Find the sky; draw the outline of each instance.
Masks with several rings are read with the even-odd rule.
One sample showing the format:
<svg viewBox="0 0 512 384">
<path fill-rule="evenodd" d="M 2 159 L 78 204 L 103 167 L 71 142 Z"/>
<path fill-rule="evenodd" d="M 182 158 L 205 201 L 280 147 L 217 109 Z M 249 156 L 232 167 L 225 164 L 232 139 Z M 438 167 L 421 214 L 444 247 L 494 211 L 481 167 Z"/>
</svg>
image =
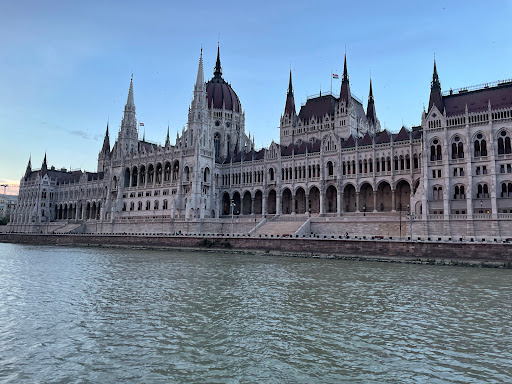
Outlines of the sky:
<svg viewBox="0 0 512 384">
<path fill-rule="evenodd" d="M 203 51 L 206 82 L 212 77 L 219 42 L 224 76 L 238 95 L 246 115 L 246 131 L 254 135 L 257 148 L 279 140 L 279 119 L 284 109 L 290 68 L 292 72 L 297 113 L 309 96 L 331 90 L 331 73 L 342 74 L 344 55 L 346 51 L 351 90 L 366 106 L 371 75 L 377 114 L 383 128 L 396 132 L 403 126 L 420 125 L 423 106 L 428 103 L 434 55 L 443 91 L 512 78 L 512 32 L 510 28 L 512 1 L 432 0 L 428 2 L 406 1 L 255 1 L 251 2 L 103 1 L 4 1 L 0 3 L 0 184 L 8 184 L 7 193 L 14 194 L 31 155 L 33 169 L 39 168 L 46 152 L 49 166 L 96 171 L 97 159 L 108 120 L 112 147 L 119 128 L 132 72 L 137 119 L 144 123 L 146 140 L 163 144 L 169 124 L 172 143 L 187 121 L 187 112 L 191 101 L 201 47 Z M 332 91 L 339 95 L 340 80 L 332 80 Z"/>
</svg>

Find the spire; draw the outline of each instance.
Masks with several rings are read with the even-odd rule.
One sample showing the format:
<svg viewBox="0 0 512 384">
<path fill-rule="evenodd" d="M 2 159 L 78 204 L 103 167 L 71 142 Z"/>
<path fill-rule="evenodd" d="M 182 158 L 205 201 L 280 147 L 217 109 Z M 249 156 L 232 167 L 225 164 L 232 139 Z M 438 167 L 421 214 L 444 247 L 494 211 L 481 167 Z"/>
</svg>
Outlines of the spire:
<svg viewBox="0 0 512 384">
<path fill-rule="evenodd" d="M 31 164 L 31 157 L 30 155 L 29 159 L 25 174 L 25 179 L 26 181 L 28 177 L 32 171 Z"/>
<path fill-rule="evenodd" d="M 294 98 L 292 83 L 292 77 L 291 68 L 290 70 L 289 85 L 287 95 L 285 107 L 285 115 L 294 116 L 296 115 L 296 112 Z"/>
<path fill-rule="evenodd" d="M 170 142 L 169 127 L 169 123 L 168 125 L 167 134 L 165 142 L 165 146 L 170 146 Z"/>
<path fill-rule="evenodd" d="M 102 153 L 104 154 L 108 154 L 110 153 L 110 149 L 109 130 L 109 124 L 107 121 L 107 124 L 106 131 L 102 148 Z"/>
<path fill-rule="evenodd" d="M 202 51 L 202 47 L 201 50 L 200 57 L 199 61 L 197 75 L 195 87 L 197 89 L 204 86 L 204 75 L 203 64 Z"/>
<path fill-rule="evenodd" d="M 372 81 L 370 76 L 370 84 L 368 101 L 367 110 L 367 119 L 369 123 L 373 125 L 375 124 L 377 119 L 376 114 L 375 106 L 372 88 Z"/>
<path fill-rule="evenodd" d="M 130 83 L 129 92 L 128 94 L 126 106 L 128 107 L 132 107 L 136 106 L 134 104 L 133 85 L 133 75 L 132 73 Z"/>
<path fill-rule="evenodd" d="M 220 44 L 218 44 L 218 48 L 217 57 L 216 63 L 214 71 L 214 77 L 220 78 L 221 76 L 222 78 L 222 69 L 220 59 Z"/>
<path fill-rule="evenodd" d="M 348 104 L 347 105 L 351 102 L 351 96 L 350 89 L 348 72 L 347 67 L 347 63 L 346 54 L 345 52 L 344 61 L 344 68 L 341 87 L 340 96 L 340 100 L 346 100 L 344 101 Z"/>
<path fill-rule="evenodd" d="M 435 56 L 434 58 L 433 74 L 432 78 L 431 87 L 428 110 L 429 112 L 434 104 L 442 114 L 444 108 L 443 107 L 443 103 L 441 91 L 441 86 L 437 70 Z"/>
<path fill-rule="evenodd" d="M 45 154 L 41 169 L 41 176 L 44 176 L 47 172 L 47 160 L 46 151 Z"/>
</svg>

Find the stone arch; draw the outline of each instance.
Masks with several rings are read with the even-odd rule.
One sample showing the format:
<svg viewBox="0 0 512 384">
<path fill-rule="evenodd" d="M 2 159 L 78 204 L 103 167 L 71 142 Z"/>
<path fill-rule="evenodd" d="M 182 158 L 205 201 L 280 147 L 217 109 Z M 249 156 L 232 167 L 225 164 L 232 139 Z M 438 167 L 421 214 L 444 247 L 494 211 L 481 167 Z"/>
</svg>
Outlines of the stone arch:
<svg viewBox="0 0 512 384">
<path fill-rule="evenodd" d="M 334 185 L 330 185 L 327 187 L 326 194 L 326 203 L 325 212 L 328 213 L 336 213 L 337 211 L 337 189 Z"/>
<path fill-rule="evenodd" d="M 388 212 L 393 209 L 392 204 L 392 191 L 391 186 L 388 181 L 383 180 L 377 184 L 377 211 L 382 212 Z"/>
<path fill-rule="evenodd" d="M 374 190 L 372 185 L 369 182 L 365 182 L 360 185 L 359 204 L 359 210 L 363 212 L 371 212 L 375 210 L 374 203 Z"/>
<path fill-rule="evenodd" d="M 401 179 L 397 181 L 395 189 L 396 193 L 395 204 L 396 205 L 395 210 L 407 210 L 407 206 L 410 206 L 411 187 L 409 182 L 405 179 Z"/>
<path fill-rule="evenodd" d="M 245 215 L 250 215 L 252 212 L 252 199 L 251 194 L 249 191 L 245 191 L 243 194 L 242 205 L 242 214 Z"/>
<path fill-rule="evenodd" d="M 209 167 L 205 167 L 203 174 L 203 180 L 205 183 L 209 183 L 210 181 L 210 171 Z"/>
<path fill-rule="evenodd" d="M 309 189 L 309 194 L 308 211 L 310 210 L 312 214 L 316 214 L 320 213 L 320 192 L 318 188 L 319 187 L 313 186 Z"/>
<path fill-rule="evenodd" d="M 229 215 L 230 213 L 230 197 L 228 192 L 224 192 L 222 196 L 222 215 Z"/>
<path fill-rule="evenodd" d="M 136 187 L 137 186 L 138 178 L 138 170 L 137 166 L 133 166 L 132 170 L 131 185 L 132 187 Z"/>
<path fill-rule="evenodd" d="M 357 207 L 356 198 L 356 190 L 355 186 L 351 183 L 348 183 L 344 186 L 343 191 L 343 207 L 345 212 L 355 212 Z"/>
<path fill-rule="evenodd" d="M 166 161 L 164 167 L 164 182 L 170 182 L 172 174 L 172 169 L 171 165 L 169 161 Z"/>
<path fill-rule="evenodd" d="M 154 183 L 154 175 L 155 171 L 154 170 L 154 166 L 153 164 L 149 164 L 148 166 L 147 175 L 147 183 L 151 185 Z"/>
<path fill-rule="evenodd" d="M 238 191 L 234 191 L 232 199 L 234 204 L 233 210 L 233 214 L 236 215 L 240 215 L 241 211 L 241 197 L 239 192 Z"/>
<path fill-rule="evenodd" d="M 144 164 L 143 164 L 139 166 L 139 184 L 140 186 L 144 186 L 146 181 L 146 168 Z"/>
<path fill-rule="evenodd" d="M 267 202 L 267 210 L 266 210 L 268 214 L 276 214 L 277 202 L 277 194 L 275 189 L 271 189 L 268 193 Z"/>
<path fill-rule="evenodd" d="M 292 194 L 289 188 L 285 188 L 282 193 L 282 214 L 291 214 L 292 212 Z"/>
<path fill-rule="evenodd" d="M 130 185 L 130 175 L 131 173 L 129 168 L 126 168 L 124 174 L 124 187 L 129 187 Z"/>
<path fill-rule="evenodd" d="M 302 187 L 298 187 L 295 192 L 295 201 L 294 212 L 298 214 L 302 214 L 306 213 L 307 208 L 306 203 L 306 196 L 305 191 Z"/>
<path fill-rule="evenodd" d="M 255 194 L 254 195 L 254 214 L 262 214 L 262 206 L 263 198 L 262 200 L 263 195 L 261 190 L 256 190 Z"/>
<path fill-rule="evenodd" d="M 156 166 L 156 170 L 155 179 L 156 184 L 162 184 L 162 181 L 163 169 L 162 165 L 159 161 Z"/>
</svg>

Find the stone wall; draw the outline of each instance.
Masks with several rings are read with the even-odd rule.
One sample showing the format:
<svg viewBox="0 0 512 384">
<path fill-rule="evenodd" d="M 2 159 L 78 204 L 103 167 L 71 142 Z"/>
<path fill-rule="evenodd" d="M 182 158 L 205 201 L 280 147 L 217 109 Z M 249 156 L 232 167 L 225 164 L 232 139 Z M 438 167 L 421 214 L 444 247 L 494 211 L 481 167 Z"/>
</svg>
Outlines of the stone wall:
<svg viewBox="0 0 512 384">
<path fill-rule="evenodd" d="M 205 236 L 162 236 L 152 235 L 148 236 L 130 235 L 72 235 L 18 234 L 0 234 L 0 242 L 7 242 L 29 244 L 88 246 L 132 246 L 181 248 L 218 249 L 241 250 L 258 253 L 276 253 L 294 256 L 311 257 L 318 255 L 326 255 L 333 258 L 355 258 L 359 259 L 405 261 L 414 262 L 460 264 L 467 263 L 477 265 L 488 264 L 511 268 L 512 262 L 512 244 L 507 243 L 485 242 L 478 243 L 472 242 L 438 242 L 416 241 L 361 240 L 339 238 L 292 238 Z"/>
</svg>

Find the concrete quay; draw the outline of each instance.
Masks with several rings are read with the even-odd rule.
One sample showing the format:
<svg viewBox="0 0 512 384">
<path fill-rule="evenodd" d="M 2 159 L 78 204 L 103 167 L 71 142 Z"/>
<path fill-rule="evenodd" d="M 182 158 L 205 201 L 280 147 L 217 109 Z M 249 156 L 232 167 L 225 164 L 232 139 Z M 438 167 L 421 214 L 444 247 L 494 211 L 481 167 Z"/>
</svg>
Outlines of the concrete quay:
<svg viewBox="0 0 512 384">
<path fill-rule="evenodd" d="M 428 241 L 416 241 L 375 238 L 371 239 L 359 238 L 346 238 L 341 236 L 305 237 L 301 238 L 281 237 L 264 237 L 213 235 L 190 235 L 128 234 L 105 235 L 89 234 L 29 234 L 5 233 L 0 235 L 0 242 L 37 245 L 93 246 L 102 247 L 134 247 L 182 250 L 219 251 L 234 253 L 240 252 L 254 254 L 325 258 L 395 262 L 445 265 L 460 265 L 505 268 L 512 268 L 512 244 L 506 242 Z"/>
</svg>

